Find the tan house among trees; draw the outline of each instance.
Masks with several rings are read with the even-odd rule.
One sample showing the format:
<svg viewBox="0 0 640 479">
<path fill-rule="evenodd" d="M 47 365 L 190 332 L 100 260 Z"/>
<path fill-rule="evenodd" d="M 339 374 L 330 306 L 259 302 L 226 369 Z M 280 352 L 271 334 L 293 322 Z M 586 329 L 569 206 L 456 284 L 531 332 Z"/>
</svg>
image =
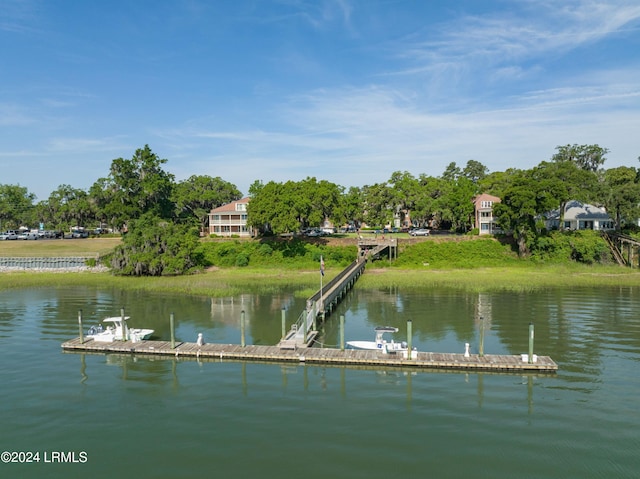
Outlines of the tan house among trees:
<svg viewBox="0 0 640 479">
<path fill-rule="evenodd" d="M 231 236 L 248 237 L 252 236 L 252 229 L 247 226 L 247 208 L 250 198 L 246 197 L 211 210 L 209 214 L 209 234 L 231 237 Z"/>
<path fill-rule="evenodd" d="M 474 228 L 477 228 L 480 235 L 485 235 L 489 234 L 500 233 L 501 231 L 496 224 L 493 214 L 493 205 L 502 202 L 500 198 L 487 194 L 482 194 L 477 196 L 473 199 L 475 214 L 475 219 Z"/>
</svg>

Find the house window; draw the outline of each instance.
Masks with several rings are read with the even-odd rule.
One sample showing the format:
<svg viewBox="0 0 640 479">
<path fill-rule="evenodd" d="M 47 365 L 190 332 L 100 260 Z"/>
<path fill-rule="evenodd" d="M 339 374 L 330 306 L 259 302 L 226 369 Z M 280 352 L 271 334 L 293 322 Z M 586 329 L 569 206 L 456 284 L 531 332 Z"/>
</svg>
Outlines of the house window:
<svg viewBox="0 0 640 479">
<path fill-rule="evenodd" d="M 489 231 L 489 226 L 491 226 L 487 223 L 482 223 L 481 226 L 481 230 L 484 231 Z"/>
<path fill-rule="evenodd" d="M 482 201 L 481 203 L 481 207 L 484 208 L 491 208 L 493 203 L 492 201 Z"/>
<path fill-rule="evenodd" d="M 237 203 L 236 206 L 236 211 L 246 211 L 246 204 L 244 203 Z"/>
<path fill-rule="evenodd" d="M 480 218 L 491 218 L 492 213 L 491 212 L 487 212 L 483 211 L 480 216 L 482 217 Z"/>
</svg>

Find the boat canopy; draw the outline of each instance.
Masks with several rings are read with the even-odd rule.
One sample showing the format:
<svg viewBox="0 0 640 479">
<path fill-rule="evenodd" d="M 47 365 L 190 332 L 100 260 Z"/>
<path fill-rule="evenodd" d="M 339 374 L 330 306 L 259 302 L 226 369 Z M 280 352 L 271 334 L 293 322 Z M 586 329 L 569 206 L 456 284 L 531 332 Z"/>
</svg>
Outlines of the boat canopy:
<svg viewBox="0 0 640 479">
<path fill-rule="evenodd" d="M 118 322 L 118 323 L 122 321 L 123 318 L 120 316 L 116 316 L 118 317 L 109 317 L 102 320 L 104 322 L 111 322 L 115 323 Z M 129 316 L 125 316 L 124 319 L 126 321 L 130 318 Z"/>
<path fill-rule="evenodd" d="M 378 326 L 380 327 L 376 327 L 375 330 L 376 332 L 383 333 L 387 332 L 392 333 L 398 332 L 398 328 L 386 326 Z"/>
</svg>

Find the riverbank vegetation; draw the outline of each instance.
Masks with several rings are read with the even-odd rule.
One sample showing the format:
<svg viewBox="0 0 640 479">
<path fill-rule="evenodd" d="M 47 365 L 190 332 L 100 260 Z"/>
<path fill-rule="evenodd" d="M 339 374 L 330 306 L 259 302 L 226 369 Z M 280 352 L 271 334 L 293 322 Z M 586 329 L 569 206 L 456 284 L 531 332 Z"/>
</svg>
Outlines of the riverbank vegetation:
<svg viewBox="0 0 640 479">
<path fill-rule="evenodd" d="M 640 273 L 635 270 L 614 266 L 560 265 L 523 265 L 519 267 L 484 267 L 471 270 L 465 269 L 437 269 L 426 267 L 421 269 L 380 268 L 379 262 L 369 264 L 365 274 L 358 280 L 357 288 L 376 289 L 400 288 L 410 290 L 426 290 L 442 288 L 475 292 L 510 291 L 516 293 L 565 288 L 640 288 Z M 318 270 L 277 270 L 253 267 L 241 268 L 233 267 L 228 269 L 217 269 L 189 276 L 161 277 L 146 277 L 142 278 L 115 276 L 109 273 L 41 273 L 19 272 L 0 274 L 0 289 L 54 287 L 60 288 L 73 287 L 109 288 L 134 290 L 156 293 L 182 294 L 213 297 L 226 297 L 246 293 L 274 293 L 284 290 L 293 290 L 298 297 L 309 297 L 319 289 L 320 275 Z M 327 282 L 341 270 L 328 268 L 323 281 Z"/>
<path fill-rule="evenodd" d="M 436 288 L 444 288 L 478 292 L 504 291 L 523 292 L 559 288 L 586 287 L 640 287 L 640 272 L 636 269 L 613 265 L 602 247 L 603 240 L 595 232 L 568 232 L 541 248 L 528 259 L 520 259 L 509 242 L 486 238 L 457 237 L 399 241 L 400 251 L 397 259 L 391 261 L 385 256 L 368 262 L 367 271 L 358 282 L 358 288 L 384 289 L 393 288 L 426 290 Z M 338 245 L 294 239 L 286 240 L 203 240 L 198 246 L 209 267 L 190 275 L 135 277 L 115 276 L 111 273 L 47 273 L 15 272 L 0 274 L 0 289 L 16 287 L 25 288 L 78 286 L 137 290 L 158 293 L 170 293 L 217 297 L 231 296 L 248 292 L 274 293 L 284 289 L 293 290 L 299 297 L 310 297 L 320 286 L 320 256 L 325 262 L 325 283 L 356 258 L 357 252 L 356 239 L 344 239 Z M 87 250 L 105 247 L 95 239 L 57 241 L 78 251 L 83 247 Z M 28 249 L 34 243 L 22 242 L 22 249 Z M 583 262 L 575 261 L 578 254 Z"/>
</svg>

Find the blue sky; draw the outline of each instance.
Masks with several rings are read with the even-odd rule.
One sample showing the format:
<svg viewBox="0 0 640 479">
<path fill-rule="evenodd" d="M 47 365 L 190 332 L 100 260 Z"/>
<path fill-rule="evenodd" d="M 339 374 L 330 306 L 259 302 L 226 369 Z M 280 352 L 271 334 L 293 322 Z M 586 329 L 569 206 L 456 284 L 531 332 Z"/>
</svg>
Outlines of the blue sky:
<svg viewBox="0 0 640 479">
<path fill-rule="evenodd" d="M 312 175 L 348 187 L 384 182 L 397 170 L 439 177 L 452 160 L 462 167 L 472 158 L 494 171 L 532 167 L 552 157 L 558 144 L 597 144 L 610 150 L 605 168 L 640 165 L 640 3 L 636 0 L 513 0 L 509 1 L 373 0 L 134 0 L 0 0 L 0 184 L 21 184 L 43 200 L 62 183 L 87 190 L 98 178 L 107 176 L 113 158 L 131 158 L 136 149 L 148 144 L 159 157 L 169 160 L 165 168 L 180 180 L 196 175 L 218 176 L 235 184 L 245 194 L 253 181 L 298 181 Z"/>
</svg>

